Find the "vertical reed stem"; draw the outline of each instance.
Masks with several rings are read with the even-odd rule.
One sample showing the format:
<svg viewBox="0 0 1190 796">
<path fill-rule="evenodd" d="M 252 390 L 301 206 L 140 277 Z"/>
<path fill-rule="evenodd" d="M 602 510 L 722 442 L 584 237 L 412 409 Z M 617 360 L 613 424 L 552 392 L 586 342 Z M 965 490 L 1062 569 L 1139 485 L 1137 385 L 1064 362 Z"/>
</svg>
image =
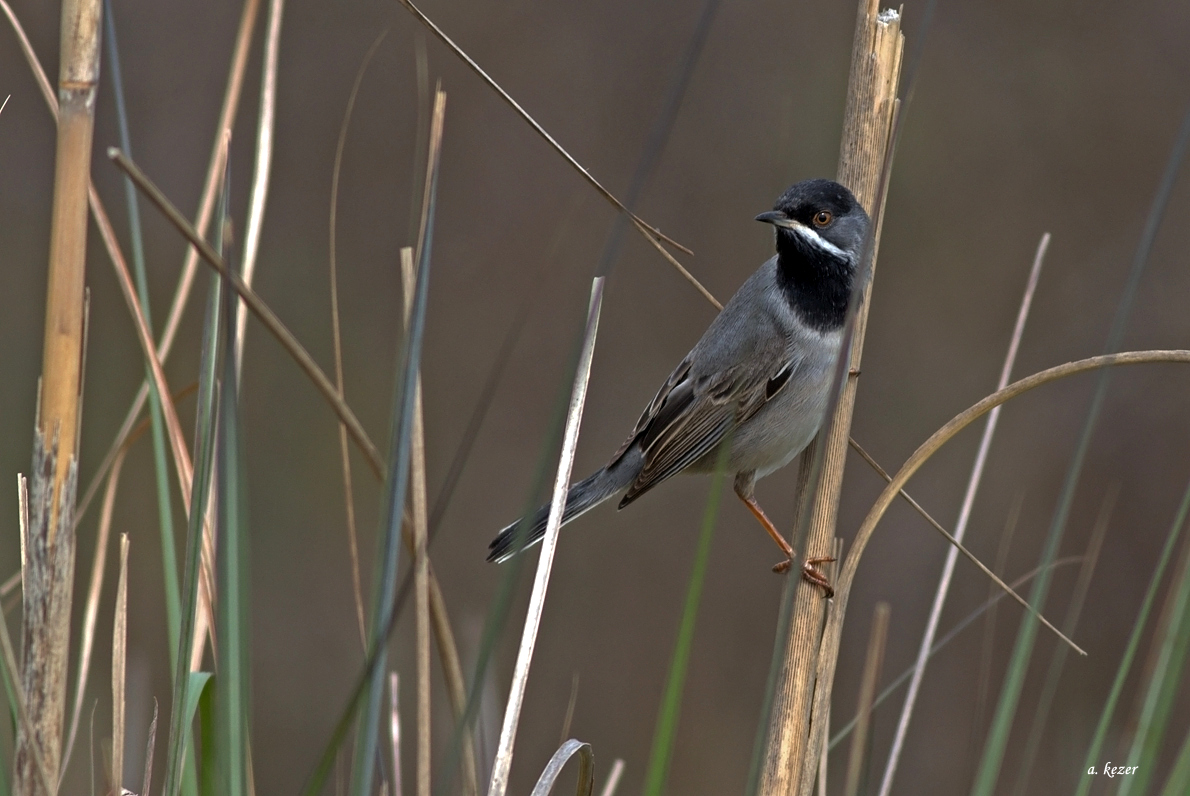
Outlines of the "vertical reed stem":
<svg viewBox="0 0 1190 796">
<path fill-rule="evenodd" d="M 859 5 L 837 177 L 871 213 L 878 203 L 877 196 L 895 107 L 903 44 L 898 13 L 878 10 L 878 0 L 860 0 Z M 760 793 L 775 796 L 809 793 L 818 766 L 817 744 L 811 743 L 811 731 L 819 736 L 826 728 L 812 725 L 811 707 L 813 703 L 819 646 L 827 605 L 819 590 L 806 582 L 798 583 L 783 664 L 777 681 Z M 832 420 L 823 425 L 832 431 L 827 439 L 819 439 L 802 455 L 799 501 L 813 500 L 813 511 L 804 552 L 806 556 L 826 555 L 832 549 L 872 285 L 869 278 L 857 316 L 850 354 L 850 373 L 840 395 Z M 822 476 L 815 493 L 810 493 L 805 477 L 818 444 L 825 445 Z M 872 219 L 876 229 L 869 256 L 874 267 L 882 217 L 878 215 Z"/>
<path fill-rule="evenodd" d="M 59 97 L 60 104 L 46 302 L 46 317 L 41 388 L 34 442 L 30 502 L 30 523 L 26 548 L 23 603 L 22 686 L 32 733 L 19 732 L 14 760 L 16 793 L 43 794 L 34 759 L 38 752 L 50 772 L 59 771 L 67 680 L 70 617 L 75 553 L 73 522 L 77 485 L 77 443 L 82 370 L 87 202 L 95 102 L 99 68 L 100 0 L 64 0 L 61 19 Z"/>
</svg>

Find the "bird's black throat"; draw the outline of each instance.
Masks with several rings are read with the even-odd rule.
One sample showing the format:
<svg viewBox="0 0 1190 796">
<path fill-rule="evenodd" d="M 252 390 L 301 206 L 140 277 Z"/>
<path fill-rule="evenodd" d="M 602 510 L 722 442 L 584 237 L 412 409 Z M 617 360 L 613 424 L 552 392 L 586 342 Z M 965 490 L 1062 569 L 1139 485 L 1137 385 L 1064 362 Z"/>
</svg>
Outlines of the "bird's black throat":
<svg viewBox="0 0 1190 796">
<path fill-rule="evenodd" d="M 823 332 L 837 330 L 843 326 L 851 291 L 855 267 L 850 259 L 818 247 L 791 231 L 778 230 L 776 245 L 778 257 L 777 271 L 778 283 L 790 305 L 804 323 L 816 330 Z"/>
</svg>

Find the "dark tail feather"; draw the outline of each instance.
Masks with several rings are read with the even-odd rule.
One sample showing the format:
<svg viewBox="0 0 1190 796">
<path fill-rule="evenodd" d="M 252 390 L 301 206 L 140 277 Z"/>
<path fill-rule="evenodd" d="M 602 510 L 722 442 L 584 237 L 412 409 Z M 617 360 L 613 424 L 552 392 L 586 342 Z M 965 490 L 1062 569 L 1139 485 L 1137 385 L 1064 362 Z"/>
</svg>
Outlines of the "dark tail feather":
<svg viewBox="0 0 1190 796">
<path fill-rule="evenodd" d="M 629 463 L 622 458 L 612 470 L 602 469 L 582 481 L 572 485 L 568 491 L 562 521 L 564 525 L 626 488 L 635 476 L 632 466 L 623 466 Z M 489 545 L 488 561 L 502 562 L 541 541 L 545 534 L 550 504 L 546 504 L 533 513 L 505 527 Z"/>
</svg>

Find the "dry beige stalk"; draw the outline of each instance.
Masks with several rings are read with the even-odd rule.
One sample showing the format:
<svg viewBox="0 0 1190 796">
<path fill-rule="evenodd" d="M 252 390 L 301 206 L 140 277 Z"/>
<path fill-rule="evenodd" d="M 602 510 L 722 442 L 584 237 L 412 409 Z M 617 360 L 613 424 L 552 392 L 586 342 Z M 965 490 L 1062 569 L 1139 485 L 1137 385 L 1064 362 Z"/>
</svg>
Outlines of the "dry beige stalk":
<svg viewBox="0 0 1190 796">
<path fill-rule="evenodd" d="M 24 621 L 21 686 L 30 732 L 22 725 L 14 755 L 15 791 L 25 795 L 45 792 L 35 759 L 39 756 L 50 773 L 59 769 L 66 698 L 71 604 L 75 557 L 74 513 L 77 487 L 77 443 L 82 376 L 87 202 L 95 103 L 99 71 L 99 26 L 101 7 L 99 0 L 64 0 L 61 17 L 59 96 L 60 103 L 48 272 L 42 378 L 34 442 L 29 525 L 25 548 L 23 609 Z"/>
<path fill-rule="evenodd" d="M 844 791 L 845 796 L 857 796 L 864 776 L 869 750 L 870 722 L 873 704 L 882 666 L 888 631 L 890 612 L 889 603 L 879 602 L 875 608 L 857 707 L 857 724 L 852 739 Z M 819 777 L 821 789 L 823 777 L 820 771 Z"/>
<path fill-rule="evenodd" d="M 870 212 L 880 204 L 877 194 L 895 108 L 903 45 L 899 14 L 879 13 L 878 0 L 860 0 L 837 177 Z M 828 605 L 817 588 L 803 581 L 797 586 L 783 666 L 777 683 L 760 793 L 775 796 L 809 793 L 818 767 L 817 747 L 808 755 L 819 643 Z M 807 557 L 825 555 L 832 548 L 857 385 L 872 283 L 869 277 L 857 316 L 850 355 L 851 372 L 841 392 L 827 440 L 818 440 L 802 455 L 798 516 L 803 501 L 813 500 L 813 512 L 804 552 Z M 805 480 L 818 444 L 826 444 L 821 481 L 815 494 L 809 494 Z M 875 229 L 870 256 L 874 268 L 882 218 L 878 214 L 872 219 Z"/>
<path fill-rule="evenodd" d="M 431 744 L 431 711 L 429 585 L 429 573 L 427 553 L 428 518 L 425 465 L 425 443 L 421 376 L 418 372 L 415 383 L 414 412 L 411 445 L 411 470 L 410 501 L 412 508 L 414 547 L 414 584 L 416 627 L 417 695 L 417 765 L 416 790 L 417 796 L 430 796 Z M 412 247 L 403 247 L 400 252 L 402 282 L 404 298 L 404 322 L 408 327 L 416 285 Z"/>
<path fill-rule="evenodd" d="M 116 794 L 122 793 L 125 734 L 125 686 L 127 635 L 127 587 L 129 540 L 127 534 L 120 534 L 120 565 L 117 588 L 113 633 L 112 666 L 113 732 L 112 741 L 111 776 L 112 792 Z"/>
</svg>

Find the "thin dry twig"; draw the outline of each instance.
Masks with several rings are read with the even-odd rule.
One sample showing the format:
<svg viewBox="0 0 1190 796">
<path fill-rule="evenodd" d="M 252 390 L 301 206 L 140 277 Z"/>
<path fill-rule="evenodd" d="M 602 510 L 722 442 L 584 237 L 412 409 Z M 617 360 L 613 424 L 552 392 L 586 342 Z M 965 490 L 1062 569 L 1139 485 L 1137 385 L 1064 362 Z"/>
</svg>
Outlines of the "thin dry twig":
<svg viewBox="0 0 1190 796">
<path fill-rule="evenodd" d="M 422 398 L 421 373 L 415 375 L 413 422 L 411 441 L 411 486 L 410 500 L 413 518 L 415 590 L 418 742 L 417 747 L 417 796 L 430 796 L 431 744 L 431 716 L 429 578 L 427 551 L 428 512 L 427 505 L 425 463 L 425 441 Z M 401 270 L 404 299 L 404 322 L 408 327 L 415 291 L 415 274 L 412 248 L 405 247 L 400 250 Z"/>
<path fill-rule="evenodd" d="M 387 27 L 377 37 L 365 55 L 357 72 L 340 127 L 333 166 L 329 220 L 329 264 L 332 335 L 337 393 L 341 398 L 345 397 L 338 290 L 337 249 L 337 202 L 342 160 L 348 130 L 355 103 L 363 77 L 369 63 L 388 32 Z M 348 435 L 345 425 L 341 421 L 338 425 L 340 448 L 341 468 L 343 477 L 348 543 L 352 569 L 352 581 L 362 650 L 367 648 L 367 637 L 359 558 Z"/>
<path fill-rule="evenodd" d="M 558 539 L 561 517 L 571 473 L 588 383 L 603 294 L 603 277 L 596 277 L 593 281 L 586 327 L 567 416 L 560 459 L 552 494 L 548 519 L 513 677 L 487 796 L 504 796 L 507 789 L 516 733 L 533 653 L 544 607 L 544 601 Z"/>
<path fill-rule="evenodd" d="M 577 699 L 579 686 L 579 672 L 575 671 L 572 676 L 572 680 L 570 693 L 560 735 L 560 739 L 559 744 L 564 743 L 570 736 L 570 731 Z"/>
<path fill-rule="evenodd" d="M 890 615 L 889 603 L 879 602 L 875 607 L 861 683 L 857 709 L 857 723 L 852 739 L 844 790 L 845 796 L 857 796 L 866 770 L 870 751 L 869 738 L 873 702 L 882 667 Z M 825 788 L 825 782 L 820 772 L 820 788 Z"/>
<path fill-rule="evenodd" d="M 255 168 L 251 189 L 245 234 L 241 273 L 246 284 L 252 285 L 256 266 L 261 232 L 268 193 L 274 141 L 275 116 L 280 33 L 285 0 L 270 0 L 265 36 Z M 247 314 L 241 306 L 238 312 L 235 332 L 236 372 L 238 382 L 242 369 L 243 351 Z"/>
<path fill-rule="evenodd" d="M 120 451 L 109 473 L 98 527 L 89 588 L 84 613 L 75 696 L 71 713 L 71 719 L 59 774 L 59 782 L 64 776 L 69 763 L 79 723 L 94 643 L 99 604 L 106 565 L 106 558 L 115 498 L 124 461 L 128 448 L 126 444 Z"/>
<path fill-rule="evenodd" d="M 116 595 L 112 650 L 112 677 L 113 721 L 111 778 L 113 793 L 123 793 L 123 781 L 126 701 L 125 696 L 125 684 L 127 645 L 127 587 L 129 539 L 127 534 L 120 534 L 120 564 Z"/>
<path fill-rule="evenodd" d="M 108 157 L 131 178 L 134 183 L 199 252 L 201 256 L 219 273 L 244 301 L 248 307 L 292 356 L 347 427 L 353 439 L 363 452 L 377 477 L 383 479 L 385 468 L 382 458 L 350 407 L 340 398 L 334 386 L 296 338 L 255 292 L 235 273 L 229 269 L 224 261 L 197 233 L 164 195 L 135 164 L 116 148 L 109 148 Z"/>
<path fill-rule="evenodd" d="M 938 584 L 933 604 L 919 648 L 914 676 L 911 681 L 900 716 L 879 791 L 880 796 L 889 796 L 909 724 L 948 593 L 959 550 L 953 547 L 948 552 Z M 997 386 L 999 390 L 1007 386 L 1024 331 L 1044 260 L 1050 241 L 1050 235 L 1047 231 L 1040 239 L 1021 302 Z M 954 533 L 955 540 L 961 543 L 965 534 L 1000 415 L 1000 407 L 996 407 L 989 413 L 963 500 Z"/>
<path fill-rule="evenodd" d="M 393 772 L 392 783 L 394 796 L 402 796 L 403 792 L 402 784 L 400 747 L 401 741 L 399 703 L 399 679 L 396 671 L 391 671 L 390 676 L 390 715 L 391 763 Z"/>
<path fill-rule="evenodd" d="M 622 758 L 617 758 L 614 763 L 603 788 L 600 793 L 600 796 L 614 796 L 624 770 L 625 762 Z"/>
<path fill-rule="evenodd" d="M 694 254 L 691 250 L 678 243 L 641 219 L 628 209 L 580 164 L 518 103 L 465 52 L 416 6 L 409 0 L 399 0 L 411 13 L 479 77 L 573 168 L 605 199 L 614 207 L 628 216 L 634 226 L 667 260 L 693 286 L 711 303 L 721 310 L 722 306 L 701 283 L 659 244 L 664 242 L 687 254 Z"/>
<path fill-rule="evenodd" d="M 153 717 L 148 732 L 148 738 L 146 747 L 145 760 L 142 789 L 140 792 L 141 796 L 150 796 L 150 788 L 152 781 L 153 761 L 158 724 L 158 718 L 159 706 L 155 697 L 154 704 Z"/>
</svg>

